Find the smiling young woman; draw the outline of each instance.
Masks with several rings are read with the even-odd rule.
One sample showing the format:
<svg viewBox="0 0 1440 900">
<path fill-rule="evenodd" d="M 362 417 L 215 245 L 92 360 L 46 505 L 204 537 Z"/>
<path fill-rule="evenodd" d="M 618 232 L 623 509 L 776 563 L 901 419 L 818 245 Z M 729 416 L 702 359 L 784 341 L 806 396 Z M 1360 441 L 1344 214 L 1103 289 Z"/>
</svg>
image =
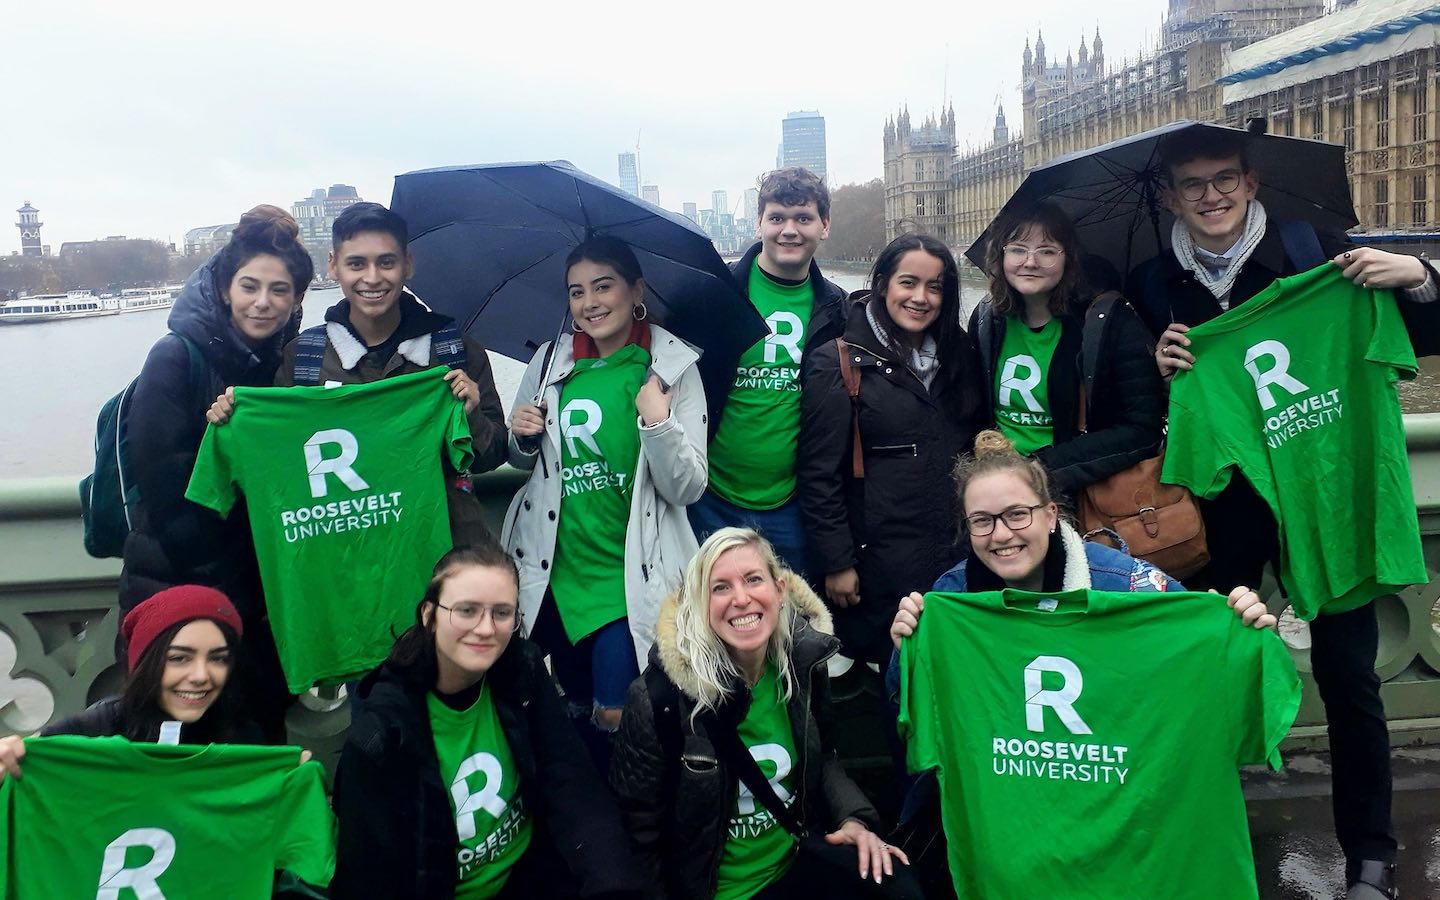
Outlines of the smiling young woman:
<svg viewBox="0 0 1440 900">
<path fill-rule="evenodd" d="M 518 577 L 513 561 L 494 543 L 453 549 L 440 559 L 417 607 L 415 624 L 398 638 L 387 661 L 359 683 L 363 711 L 349 729 L 336 774 L 334 804 L 340 828 L 336 872 L 329 890 L 334 898 L 411 898 L 573 896 L 636 891 L 638 883 L 613 801 L 570 724 L 539 649 L 519 635 Z"/>
</svg>

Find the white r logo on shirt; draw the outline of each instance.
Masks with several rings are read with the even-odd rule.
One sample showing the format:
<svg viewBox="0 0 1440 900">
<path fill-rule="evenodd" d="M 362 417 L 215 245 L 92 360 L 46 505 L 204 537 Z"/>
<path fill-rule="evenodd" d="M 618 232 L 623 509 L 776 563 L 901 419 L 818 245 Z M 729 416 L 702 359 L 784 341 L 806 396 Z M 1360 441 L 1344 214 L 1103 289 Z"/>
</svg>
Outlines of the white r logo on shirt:
<svg viewBox="0 0 1440 900">
<path fill-rule="evenodd" d="M 462 840 L 473 839 L 477 833 L 473 814 L 482 809 L 498 820 L 508 806 L 500 796 L 503 773 L 499 760 L 492 753 L 480 752 L 469 757 L 460 765 L 452 782 L 451 793 L 455 808 L 458 837 Z M 466 780 L 477 771 L 486 777 L 481 791 L 472 794 Z"/>
<path fill-rule="evenodd" d="M 1000 406 L 1012 407 L 1012 391 L 1019 393 L 1029 411 L 1037 413 L 1043 412 L 1043 408 L 1033 394 L 1033 389 L 1040 384 L 1043 374 L 1042 370 L 1033 357 L 1026 355 L 1017 355 L 1006 359 L 1000 378 L 998 397 Z M 1022 370 L 1026 373 L 1021 377 Z"/>
<path fill-rule="evenodd" d="M 777 363 L 779 349 L 784 348 L 793 364 L 800 364 L 802 355 L 800 344 L 803 337 L 804 326 L 798 315 L 785 311 L 778 311 L 765 318 L 771 332 L 765 339 L 764 357 L 766 365 Z M 785 326 L 785 331 L 781 330 L 781 325 Z"/>
<path fill-rule="evenodd" d="M 135 828 L 125 832 L 105 847 L 96 900 L 119 900 L 122 889 L 129 888 L 138 900 L 166 900 L 158 885 L 158 879 L 166 870 L 173 860 L 176 850 L 175 840 L 169 832 L 158 828 Z M 153 854 L 149 861 L 135 868 L 125 868 L 125 858 L 128 847 L 150 847 Z"/>
<path fill-rule="evenodd" d="M 602 411 L 598 404 L 588 399 L 577 398 L 572 400 L 563 407 L 561 413 L 561 429 L 571 457 L 578 456 L 575 441 L 577 440 L 597 456 L 602 455 L 595 438 L 595 434 L 601 426 L 603 419 Z M 577 414 L 584 417 L 577 420 Z"/>
<path fill-rule="evenodd" d="M 1036 732 L 1044 732 L 1044 708 L 1049 707 L 1058 715 L 1064 725 L 1074 734 L 1092 734 L 1091 729 L 1074 709 L 1074 703 L 1081 694 L 1083 687 L 1083 678 L 1079 669 L 1071 660 L 1057 656 L 1038 656 L 1024 669 L 1024 683 L 1027 729 Z M 1042 677 L 1045 672 L 1061 675 L 1063 685 L 1057 690 L 1042 689 Z"/>
<path fill-rule="evenodd" d="M 1263 409 L 1268 411 L 1278 405 L 1270 390 L 1271 385 L 1279 386 L 1292 394 L 1300 394 L 1310 391 L 1307 386 L 1288 373 L 1291 360 L 1290 352 L 1284 344 L 1276 340 L 1265 340 L 1251 347 L 1247 350 L 1243 363 L 1255 382 L 1258 397 Z M 1259 371 L 1258 359 L 1263 356 L 1271 356 L 1276 365 L 1264 372 Z"/>
<path fill-rule="evenodd" d="M 351 432 L 341 429 L 329 429 L 316 432 L 305 443 L 304 450 L 312 498 L 323 498 L 328 492 L 325 474 L 333 474 L 351 491 L 368 490 L 368 485 L 352 467 L 358 455 L 358 442 Z M 321 448 L 326 445 L 337 445 L 341 451 L 336 457 L 325 458 Z"/>
<path fill-rule="evenodd" d="M 788 804 L 792 796 L 781 784 L 781 780 L 790 774 L 792 767 L 791 757 L 783 745 L 776 743 L 769 743 L 750 747 L 750 753 L 757 763 L 764 761 L 776 763 L 776 775 L 768 780 L 772 789 L 781 801 Z M 741 782 L 739 786 L 737 798 L 737 812 L 741 815 L 750 815 L 756 811 L 756 802 L 750 788 Z"/>
</svg>

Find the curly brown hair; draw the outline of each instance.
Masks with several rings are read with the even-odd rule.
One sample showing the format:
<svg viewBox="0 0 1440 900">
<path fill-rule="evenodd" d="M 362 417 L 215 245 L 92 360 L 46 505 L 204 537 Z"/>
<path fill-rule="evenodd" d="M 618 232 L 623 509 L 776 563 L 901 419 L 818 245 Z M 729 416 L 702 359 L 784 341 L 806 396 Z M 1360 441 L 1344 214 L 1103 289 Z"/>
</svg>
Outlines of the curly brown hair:
<svg viewBox="0 0 1440 900">
<path fill-rule="evenodd" d="M 1064 315 L 1078 307 L 1086 289 L 1083 268 L 1083 253 L 1075 227 L 1069 216 L 1053 204 L 1044 203 L 1022 212 L 1012 214 L 999 221 L 986 246 L 985 267 L 990 283 L 989 299 L 995 312 L 1003 316 L 1017 314 L 1025 308 L 1023 301 L 1006 279 L 1004 268 L 1004 246 L 1023 237 L 1035 229 L 1064 250 L 1064 269 L 1061 279 L 1049 296 L 1047 305 L 1052 315 Z"/>
</svg>

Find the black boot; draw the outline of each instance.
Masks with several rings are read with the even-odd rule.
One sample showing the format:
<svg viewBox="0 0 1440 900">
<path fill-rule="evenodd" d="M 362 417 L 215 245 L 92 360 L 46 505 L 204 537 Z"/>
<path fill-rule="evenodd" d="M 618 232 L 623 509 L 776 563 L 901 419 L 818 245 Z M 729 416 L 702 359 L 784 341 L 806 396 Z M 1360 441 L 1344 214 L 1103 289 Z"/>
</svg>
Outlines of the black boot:
<svg viewBox="0 0 1440 900">
<path fill-rule="evenodd" d="M 1397 900 L 1398 892 L 1395 883 L 1395 864 L 1371 860 L 1347 860 L 1346 871 L 1346 881 L 1347 887 L 1346 900 Z"/>
</svg>

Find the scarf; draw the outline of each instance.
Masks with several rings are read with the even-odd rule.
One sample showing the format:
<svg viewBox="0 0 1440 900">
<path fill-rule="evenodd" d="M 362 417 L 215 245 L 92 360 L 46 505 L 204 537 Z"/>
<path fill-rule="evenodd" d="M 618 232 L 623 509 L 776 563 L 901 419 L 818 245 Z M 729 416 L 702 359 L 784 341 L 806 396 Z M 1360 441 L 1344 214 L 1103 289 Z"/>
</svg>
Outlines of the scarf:
<svg viewBox="0 0 1440 900">
<path fill-rule="evenodd" d="M 1177 217 L 1172 227 L 1172 249 L 1181 267 L 1190 270 L 1218 301 L 1223 309 L 1229 309 L 1229 295 L 1240 272 L 1262 239 L 1266 229 L 1268 217 L 1263 205 L 1255 198 L 1249 202 L 1243 234 L 1232 249 L 1234 254 L 1224 269 L 1212 275 L 1209 269 L 1197 259 L 1194 241 L 1183 220 Z"/>
<path fill-rule="evenodd" d="M 931 335 L 925 334 L 918 348 L 913 346 L 909 352 L 909 358 L 904 362 L 929 391 L 938 371 L 937 343 Z M 876 304 L 882 302 L 877 298 L 866 304 L 865 311 L 868 323 L 881 343 L 888 347 L 893 346 L 888 333 L 875 314 Z"/>
</svg>

